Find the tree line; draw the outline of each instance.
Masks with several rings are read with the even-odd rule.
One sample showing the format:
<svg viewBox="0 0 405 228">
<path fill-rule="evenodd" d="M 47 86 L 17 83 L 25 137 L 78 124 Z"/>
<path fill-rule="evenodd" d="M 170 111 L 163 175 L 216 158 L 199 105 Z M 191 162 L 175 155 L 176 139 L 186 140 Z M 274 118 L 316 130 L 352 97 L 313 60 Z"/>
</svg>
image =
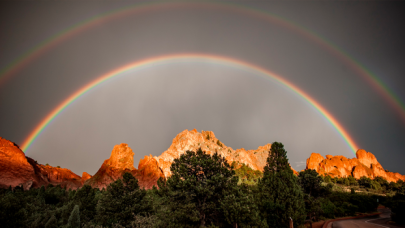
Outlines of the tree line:
<svg viewBox="0 0 405 228">
<path fill-rule="evenodd" d="M 291 219 L 296 227 L 302 226 L 305 222 L 314 222 L 322 219 L 346 216 L 375 211 L 378 205 L 377 198 L 393 210 L 393 219 L 399 223 L 403 223 L 405 203 L 405 186 L 400 182 L 396 188 L 396 193 L 391 197 L 355 192 L 333 191 L 339 182 L 346 184 L 346 180 L 319 176 L 315 170 L 305 170 L 295 176 L 289 165 L 286 151 L 282 143 L 276 142 L 272 144 L 264 171 L 260 172 L 250 169 L 247 165 L 230 164 L 222 157 L 216 153 L 211 156 L 205 153 L 200 149 L 196 151 L 187 151 L 173 162 L 171 166 L 172 175 L 166 179 L 159 179 L 157 188 L 147 190 L 140 188 L 137 179 L 128 173 L 102 190 L 86 185 L 77 190 L 68 190 L 59 186 L 50 185 L 26 191 L 19 187 L 0 190 L 0 227 L 67 227 L 71 228 L 82 227 L 211 227 L 288 227 Z M 351 178 L 353 186 L 365 186 L 370 181 L 356 180 L 356 185 Z"/>
</svg>

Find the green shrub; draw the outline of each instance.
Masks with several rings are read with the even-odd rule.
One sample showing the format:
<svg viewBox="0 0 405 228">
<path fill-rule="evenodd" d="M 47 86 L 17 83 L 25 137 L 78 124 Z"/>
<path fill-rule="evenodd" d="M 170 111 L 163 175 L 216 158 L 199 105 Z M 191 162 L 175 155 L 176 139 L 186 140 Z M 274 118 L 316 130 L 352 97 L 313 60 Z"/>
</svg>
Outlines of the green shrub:
<svg viewBox="0 0 405 228">
<path fill-rule="evenodd" d="M 332 183 L 331 177 L 329 176 L 325 176 L 324 178 L 324 182 L 328 183 Z"/>
<path fill-rule="evenodd" d="M 221 140 L 217 140 L 217 145 L 221 147 L 223 147 L 223 144 L 219 141 Z"/>
<path fill-rule="evenodd" d="M 391 208 L 391 219 L 395 222 L 399 224 L 405 224 L 405 186 L 401 186 L 398 190 L 397 192 L 392 199 Z"/>
<path fill-rule="evenodd" d="M 335 214 L 336 207 L 329 199 L 325 198 L 320 200 L 322 212 L 323 217 L 328 218 L 334 218 Z"/>
</svg>

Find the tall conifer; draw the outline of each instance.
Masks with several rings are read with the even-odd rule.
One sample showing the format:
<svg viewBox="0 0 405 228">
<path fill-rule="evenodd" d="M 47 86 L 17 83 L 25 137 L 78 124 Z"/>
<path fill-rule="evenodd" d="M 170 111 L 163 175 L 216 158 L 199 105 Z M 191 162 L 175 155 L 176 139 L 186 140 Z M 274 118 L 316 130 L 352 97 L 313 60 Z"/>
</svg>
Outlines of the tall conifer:
<svg viewBox="0 0 405 228">
<path fill-rule="evenodd" d="M 294 174 L 288 162 L 286 152 L 282 143 L 274 142 L 271 147 L 267 160 L 267 164 L 264 168 L 263 178 L 258 182 L 260 207 L 264 218 L 266 218 L 269 227 L 288 227 L 290 218 L 292 218 L 295 226 L 302 224 L 305 218 L 305 207 L 303 193 L 297 182 L 297 178 Z"/>
<path fill-rule="evenodd" d="M 72 211 L 68 221 L 67 227 L 70 228 L 80 228 L 80 218 L 79 205 L 75 205 L 73 210 Z"/>
</svg>

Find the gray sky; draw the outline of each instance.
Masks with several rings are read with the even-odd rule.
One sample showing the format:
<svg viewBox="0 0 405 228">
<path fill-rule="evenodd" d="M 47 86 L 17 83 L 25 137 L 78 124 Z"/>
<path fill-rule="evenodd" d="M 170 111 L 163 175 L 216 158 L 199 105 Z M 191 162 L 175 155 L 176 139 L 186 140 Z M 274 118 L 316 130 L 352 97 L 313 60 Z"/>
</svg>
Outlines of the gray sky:
<svg viewBox="0 0 405 228">
<path fill-rule="evenodd" d="M 49 49 L 21 68 L 0 86 L 0 136 L 21 144 L 40 121 L 68 96 L 105 73 L 129 63 L 156 56 L 185 53 L 202 53 L 229 57 L 253 64 L 274 72 L 291 82 L 315 99 L 337 119 L 360 147 L 374 154 L 385 169 L 404 174 L 405 122 L 401 121 L 401 116 L 378 91 L 343 60 L 323 46 L 292 30 L 253 14 L 233 10 L 232 6 L 198 8 L 178 4 L 167 7 L 155 7 L 103 22 L 73 35 Z M 293 168 L 300 170 L 305 167 L 304 162 L 312 152 L 353 157 L 353 153 L 333 126 L 308 102 L 281 84 L 254 71 L 213 62 L 189 61 L 169 62 L 140 69 L 134 69 L 97 86 L 74 102 L 50 123 L 25 154 L 41 163 L 68 168 L 80 175 L 84 171 L 94 174 L 109 155 L 115 144 L 126 143 L 134 150 L 135 168 L 140 158 L 150 154 L 158 156 L 168 148 L 176 135 L 185 129 L 210 130 L 225 144 L 233 148 L 253 149 L 275 141 L 283 141 Z M 229 3 L 248 8 L 259 9 L 285 19 L 328 40 L 372 72 L 404 103 L 405 99 L 404 28 L 404 2 L 310 2 L 242 1 Z M 112 2 L 106 1 L 35 1 L 0 2 L 0 70 L 4 68 L 25 53 L 56 34 L 88 18 L 137 3 L 125 1 Z"/>
</svg>

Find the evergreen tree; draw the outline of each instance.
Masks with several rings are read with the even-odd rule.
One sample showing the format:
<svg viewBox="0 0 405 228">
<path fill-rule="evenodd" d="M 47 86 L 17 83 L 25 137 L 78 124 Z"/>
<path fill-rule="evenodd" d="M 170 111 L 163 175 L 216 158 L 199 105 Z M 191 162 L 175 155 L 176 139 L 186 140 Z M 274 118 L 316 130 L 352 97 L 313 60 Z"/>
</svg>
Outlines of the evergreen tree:
<svg viewBox="0 0 405 228">
<path fill-rule="evenodd" d="M 96 193 L 96 190 L 94 189 L 89 185 L 84 185 L 84 186 L 77 190 L 77 191 L 72 198 L 72 203 L 75 205 L 79 205 L 80 209 L 80 215 L 81 221 L 85 223 L 88 222 L 94 218 L 95 214 L 96 206 L 97 202 L 95 197 Z"/>
<path fill-rule="evenodd" d="M 204 227 L 214 225 L 224 227 L 226 224 L 223 208 L 229 209 L 233 205 L 227 205 L 230 200 L 224 198 L 227 192 L 231 192 L 237 186 L 238 178 L 233 170 L 226 160 L 215 152 L 212 156 L 203 152 L 200 147 L 197 152 L 187 151 L 174 161 L 171 166 L 172 175 L 165 181 L 158 180 L 159 194 L 164 198 L 164 204 L 159 212 L 159 217 L 162 221 L 161 227 Z M 230 219 L 232 223 L 236 220 Z M 223 205 L 221 209 L 221 201 Z"/>
<path fill-rule="evenodd" d="M 146 190 L 139 188 L 138 181 L 132 174 L 127 172 L 128 173 L 124 173 L 122 180 L 120 179 L 112 183 L 107 187 L 107 191 L 103 192 L 100 198 L 96 207 L 97 212 L 96 219 L 100 225 L 106 226 L 110 226 L 115 223 L 125 226 L 128 226 L 134 218 L 134 216 L 143 213 L 145 214 L 150 211 L 150 209 L 148 204 L 143 203 L 143 199 L 146 194 Z"/>
<path fill-rule="evenodd" d="M 274 142 L 271 147 L 267 160 L 267 164 L 264 168 L 263 178 L 258 182 L 260 208 L 264 218 L 267 218 L 267 224 L 271 227 L 288 227 L 290 218 L 293 218 L 294 226 L 298 226 L 302 224 L 305 218 L 305 206 L 303 197 L 303 193 L 291 168 L 288 162 L 286 152 L 282 143 Z"/>
<path fill-rule="evenodd" d="M 303 192 L 311 196 L 317 197 L 320 194 L 321 190 L 321 185 L 322 179 L 315 170 L 311 169 L 306 169 L 308 170 L 302 171 L 299 173 L 298 178 L 299 183 L 303 190 Z"/>
<path fill-rule="evenodd" d="M 45 228 L 57 228 L 58 226 L 56 217 L 53 215 L 51 217 L 45 225 Z"/>
<path fill-rule="evenodd" d="M 405 224 L 405 186 L 401 186 L 397 192 L 394 196 L 392 200 L 392 202 L 390 206 L 391 208 L 391 219 L 397 223 L 400 224 Z"/>
<path fill-rule="evenodd" d="M 22 221 L 24 218 L 24 213 L 22 209 L 24 205 L 24 204 L 23 200 L 14 193 L 13 192 L 9 192 L 0 197 L 0 226 L 3 227 L 20 227 L 23 225 Z"/>
<path fill-rule="evenodd" d="M 245 184 L 233 186 L 225 195 L 221 201 L 220 199 L 220 206 L 224 214 L 225 219 L 228 224 L 235 228 L 238 227 L 242 228 L 245 227 L 259 227 L 264 228 L 268 227 L 266 220 L 262 220 L 260 216 L 259 208 L 255 202 L 254 197 L 254 193 L 251 188 L 253 188 Z"/>
<path fill-rule="evenodd" d="M 80 216 L 79 205 L 75 205 L 73 210 L 72 211 L 68 221 L 67 227 L 70 228 L 80 228 Z"/>
</svg>

